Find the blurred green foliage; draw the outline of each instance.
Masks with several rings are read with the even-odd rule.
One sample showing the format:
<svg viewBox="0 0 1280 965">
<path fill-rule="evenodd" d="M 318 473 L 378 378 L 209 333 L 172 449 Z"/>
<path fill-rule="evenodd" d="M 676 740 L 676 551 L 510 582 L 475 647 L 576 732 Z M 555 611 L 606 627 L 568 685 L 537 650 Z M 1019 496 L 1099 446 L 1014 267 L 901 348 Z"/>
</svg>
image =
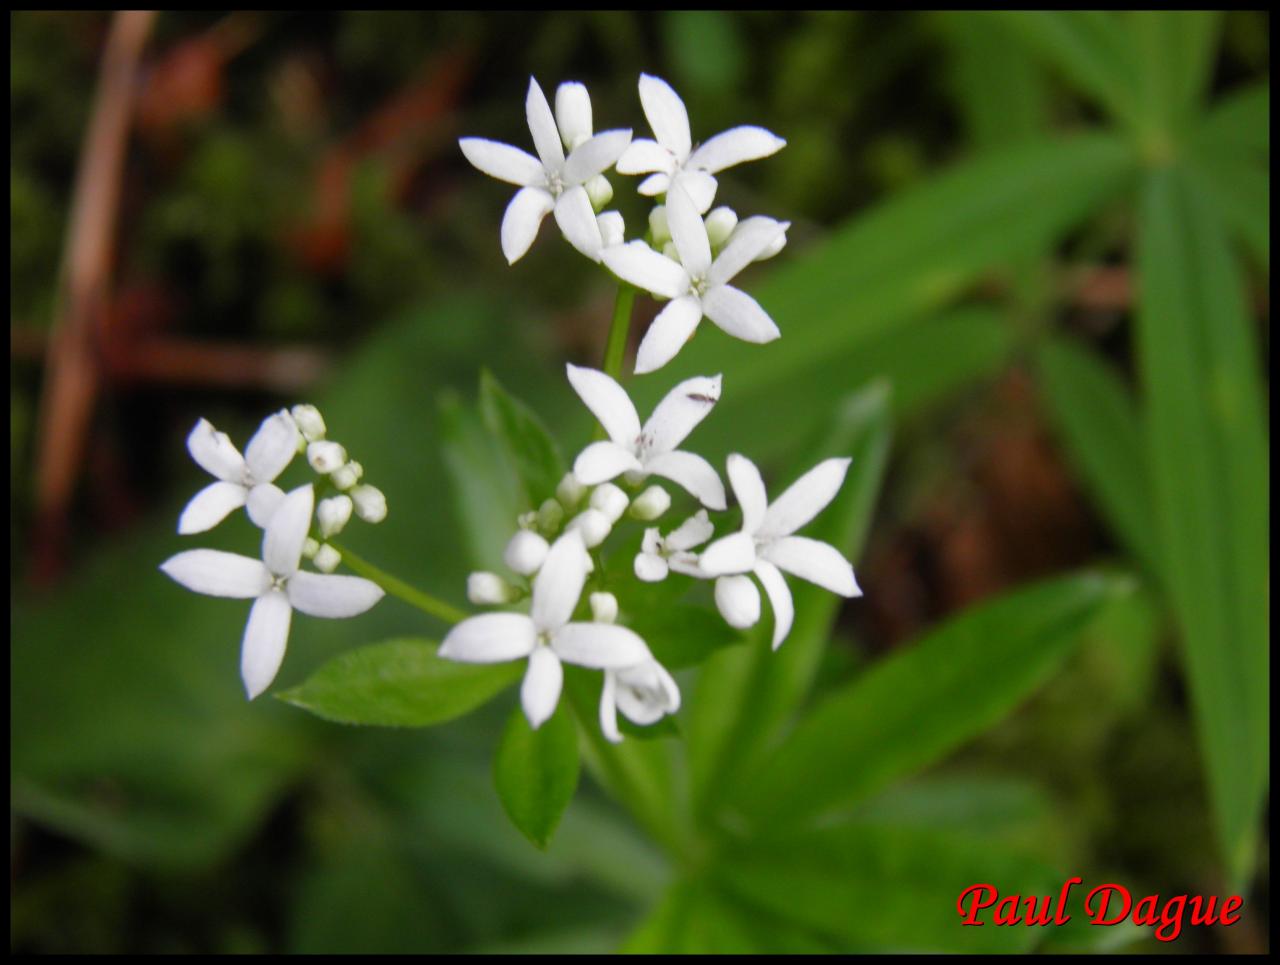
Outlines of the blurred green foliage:
<svg viewBox="0 0 1280 965">
<path fill-rule="evenodd" d="M 1248 892 L 1244 927 L 1188 934 L 1175 949 L 1265 949 L 1269 588 L 1266 393 L 1256 298 L 1269 275 L 1269 53 L 1266 14 L 663 12 L 270 14 L 239 21 L 249 39 L 219 67 L 212 106 L 138 128 L 126 177 L 116 287 L 161 292 L 171 308 L 158 323 L 197 336 L 337 345 L 335 375 L 314 399 L 390 502 L 389 523 L 352 533 L 353 550 L 457 603 L 469 568 L 495 565 L 525 484 L 550 472 L 546 449 L 503 458 L 526 402 L 567 453 L 587 438 L 589 420 L 562 384 L 563 358 L 594 364 L 603 346 L 609 292 L 566 247 L 543 242 L 511 270 L 497 251 L 503 193 L 468 169 L 452 146 L 460 133 L 526 143 L 519 97 L 528 76 L 588 82 L 598 121 L 641 125 L 633 84 L 641 69 L 667 76 L 688 102 L 696 139 L 739 123 L 761 123 L 789 140 L 781 155 L 722 178 L 721 201 L 793 220 L 790 248 L 752 288 L 785 332 L 767 351 L 703 331 L 661 380 L 635 384 L 642 412 L 679 376 L 723 370 L 726 396 L 697 439 L 712 460 L 749 445 L 779 483 L 830 452 L 855 453 L 857 473 L 819 527 L 856 561 L 877 532 L 911 525 L 911 498 L 963 473 L 947 441 L 1005 372 L 1030 372 L 1052 434 L 1099 521 L 1087 553 L 1134 576 L 1067 575 L 964 609 L 914 643 L 887 652 L 859 609 L 798 587 L 794 637 L 775 655 L 758 632 L 715 651 L 700 674 L 681 674 L 687 709 L 674 735 L 607 746 L 593 727 L 595 693 L 569 679 L 587 774 L 544 855 L 507 822 L 489 770 L 514 693 L 433 730 L 349 728 L 316 720 L 274 700 L 245 704 L 235 673 L 242 609 L 180 591 L 154 569 L 180 547 L 171 522 L 199 477 L 180 444 L 198 414 L 244 439 L 264 406 L 182 387 L 112 386 L 95 429 L 126 452 L 158 453 L 122 475 L 155 509 L 127 532 L 86 508 L 72 578 L 40 595 L 16 578 L 11 593 L 11 948 L 23 951 L 559 951 L 1094 950 L 1144 934 L 957 928 L 955 894 L 978 879 L 1049 893 L 1070 873 L 1168 893 Z M 49 324 L 73 176 L 90 105 L 106 15 L 22 13 L 11 16 L 11 321 L 28 332 Z M 299 620 L 279 682 L 293 687 L 357 645 L 442 632 L 390 598 L 358 623 Z M 11 415 L 14 546 L 25 536 L 39 373 L 15 357 Z M 369 121 L 452 57 L 460 56 L 460 100 L 369 148 Z M 174 12 L 159 17 L 147 77 L 184 41 L 221 35 L 222 16 Z M 1079 272 L 1101 264 L 1126 268 L 1131 299 L 1108 316 L 1077 297 Z M 253 530 L 236 519 L 201 545 L 243 549 Z M 633 225 L 644 209 L 617 178 L 618 204 Z M 836 817 L 820 826 L 798 816 L 830 805 Z"/>
</svg>

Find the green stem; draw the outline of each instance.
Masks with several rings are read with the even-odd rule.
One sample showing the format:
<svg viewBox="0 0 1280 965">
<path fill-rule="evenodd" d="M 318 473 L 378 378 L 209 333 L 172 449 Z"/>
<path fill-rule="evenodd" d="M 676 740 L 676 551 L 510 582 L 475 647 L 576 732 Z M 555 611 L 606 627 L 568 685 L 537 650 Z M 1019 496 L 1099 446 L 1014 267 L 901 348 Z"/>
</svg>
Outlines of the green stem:
<svg viewBox="0 0 1280 965">
<path fill-rule="evenodd" d="M 615 301 L 614 311 L 604 357 L 604 372 L 615 380 L 619 379 L 626 348 L 633 306 L 637 290 L 631 285 L 624 282 L 619 285 Z"/>
<path fill-rule="evenodd" d="M 411 586 L 352 553 L 330 539 L 330 544 L 340 553 L 342 560 L 353 572 L 370 580 L 392 595 L 428 614 L 450 624 L 455 624 L 467 618 L 468 614 L 453 606 Z"/>
</svg>

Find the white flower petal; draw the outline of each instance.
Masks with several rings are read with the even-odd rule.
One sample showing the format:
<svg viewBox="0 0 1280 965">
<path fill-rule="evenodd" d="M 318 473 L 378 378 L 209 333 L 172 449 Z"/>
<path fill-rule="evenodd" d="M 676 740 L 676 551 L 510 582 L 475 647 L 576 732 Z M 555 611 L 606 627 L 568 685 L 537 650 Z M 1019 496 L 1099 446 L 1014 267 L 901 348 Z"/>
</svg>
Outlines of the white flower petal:
<svg viewBox="0 0 1280 965">
<path fill-rule="evenodd" d="M 716 581 L 714 594 L 717 607 L 721 615 L 730 626 L 739 629 L 746 629 L 755 625 L 759 621 L 761 605 L 759 590 L 748 575 L 728 575 L 719 577 Z"/>
<path fill-rule="evenodd" d="M 270 586 L 271 578 L 266 566 L 259 560 L 233 553 L 207 549 L 194 549 L 177 554 L 161 565 L 160 569 L 177 583 L 195 592 L 213 596 L 242 599 L 259 596 Z"/>
<path fill-rule="evenodd" d="M 563 685 L 563 669 L 557 656 L 549 647 L 535 647 L 529 658 L 529 662 L 521 687 L 521 700 L 523 709 L 531 727 L 535 730 L 551 717 L 555 711 Z"/>
<path fill-rule="evenodd" d="M 657 455 L 645 461 L 644 469 L 647 473 L 669 479 L 678 484 L 701 502 L 706 507 L 713 510 L 722 510 L 727 507 L 723 483 L 713 467 L 702 457 L 692 453 L 678 450 Z"/>
<path fill-rule="evenodd" d="M 242 640 L 241 667 L 242 678 L 249 699 L 254 699 L 269 687 L 276 675 L 284 657 L 290 625 L 292 610 L 283 593 L 273 589 L 259 597 L 252 606 Z"/>
<path fill-rule="evenodd" d="M 611 210 L 603 212 L 597 216 L 597 223 L 601 234 L 603 245 L 608 248 L 625 243 L 625 225 L 623 217 L 619 212 Z"/>
<path fill-rule="evenodd" d="M 767 509 L 767 495 L 764 484 L 758 469 L 753 462 L 744 456 L 732 453 L 727 459 L 727 469 L 730 482 L 743 513 L 742 531 L 754 534 L 759 530 Z"/>
<path fill-rule="evenodd" d="M 545 168 L 559 170 L 565 159 L 559 132 L 549 104 L 542 90 L 535 79 L 531 77 L 526 99 L 526 117 L 537 152 Z"/>
<path fill-rule="evenodd" d="M 665 194 L 670 184 L 670 178 L 667 172 L 659 172 L 651 175 L 642 181 L 637 190 L 639 194 L 650 197 Z"/>
<path fill-rule="evenodd" d="M 685 179 L 677 178 L 668 191 L 665 208 L 669 230 L 685 269 L 692 278 L 705 278 L 711 264 L 711 249 L 705 225 L 688 192 L 683 185 Z"/>
<path fill-rule="evenodd" d="M 588 485 L 596 485 L 613 479 L 626 472 L 642 472 L 642 466 L 631 450 L 611 441 L 600 441 L 588 445 L 579 455 L 575 461 L 573 469 L 575 476 Z"/>
<path fill-rule="evenodd" d="M 709 579 L 708 575 L 701 569 L 698 556 L 692 552 L 684 551 L 671 553 L 668 559 L 668 565 L 672 571 L 697 579 Z"/>
<path fill-rule="evenodd" d="M 505 211 L 500 232 L 501 246 L 505 259 L 512 264 L 524 255 L 533 243 L 543 219 L 553 209 L 555 202 L 549 191 L 538 187 L 524 187 L 513 196 Z"/>
<path fill-rule="evenodd" d="M 578 531 L 572 530 L 559 537 L 552 546 L 533 584 L 530 616 L 538 630 L 544 632 L 554 631 L 568 623 L 579 601 L 586 578 L 588 558 L 582 536 Z"/>
<path fill-rule="evenodd" d="M 369 580 L 355 576 L 321 574 L 299 571 L 289 579 L 286 588 L 289 601 L 294 608 L 311 616 L 329 618 L 348 618 L 366 612 L 383 597 L 384 591 L 376 584 Z"/>
<path fill-rule="evenodd" d="M 690 278 L 679 263 L 655 251 L 642 241 L 633 241 L 626 244 L 605 249 L 602 253 L 602 260 L 606 267 L 617 276 L 641 289 L 665 298 L 677 298 L 688 293 L 690 289 Z"/>
<path fill-rule="evenodd" d="M 280 577 L 288 577 L 297 571 L 302 549 L 310 527 L 314 501 L 313 485 L 307 484 L 288 493 L 271 516 L 264 534 L 263 547 L 263 560 L 270 571 Z"/>
<path fill-rule="evenodd" d="M 532 620 L 524 614 L 510 613 L 491 613 L 472 617 L 457 624 L 446 635 L 439 648 L 438 655 L 454 661 L 473 663 L 493 663 L 504 662 L 528 656 L 536 646 L 537 631 Z"/>
<path fill-rule="evenodd" d="M 616 163 L 616 170 L 623 175 L 635 175 L 656 172 L 668 174 L 674 169 L 676 161 L 671 152 L 654 141 L 645 137 L 632 140 Z"/>
<path fill-rule="evenodd" d="M 709 577 L 746 573 L 751 571 L 756 562 L 755 544 L 750 534 L 739 532 L 722 538 L 712 543 L 699 555 L 699 567 Z"/>
<path fill-rule="evenodd" d="M 616 677 L 614 671 L 605 671 L 599 711 L 599 718 L 601 729 L 606 739 L 613 743 L 621 742 L 622 736 L 618 729 L 616 717 Z"/>
<path fill-rule="evenodd" d="M 564 662 L 595 669 L 619 669 L 633 666 L 652 658 L 646 643 L 633 631 L 623 626 L 595 623 L 570 623 L 557 630 L 552 637 L 551 646 Z"/>
<path fill-rule="evenodd" d="M 503 143 L 481 138 L 460 138 L 459 144 L 467 160 L 480 171 L 499 180 L 519 186 L 528 186 L 541 183 L 544 178 L 544 169 L 538 159 L 516 147 Z"/>
<path fill-rule="evenodd" d="M 558 128 L 566 150 L 572 150 L 573 146 L 591 137 L 593 130 L 592 106 L 588 90 L 583 84 L 576 82 L 563 82 L 557 88 L 555 100 L 555 115 Z"/>
<path fill-rule="evenodd" d="M 658 143 L 669 150 L 682 162 L 688 155 L 691 147 L 691 135 L 689 121 L 684 103 L 668 83 L 657 77 L 642 73 L 639 83 L 639 93 L 645 115 L 649 122 Z"/>
<path fill-rule="evenodd" d="M 679 706 L 679 691 L 669 673 L 655 659 L 638 666 L 617 672 L 615 699 L 617 708 L 634 723 L 644 726 L 653 724 L 666 714 L 675 712 Z"/>
<path fill-rule="evenodd" d="M 705 214 L 710 208 L 714 200 L 718 186 L 716 179 L 709 173 L 702 171 L 692 171 L 685 169 L 675 175 L 675 183 L 680 185 L 689 196 L 699 214 Z"/>
<path fill-rule="evenodd" d="M 587 192 L 580 184 L 565 190 L 555 202 L 554 212 L 557 223 L 566 239 L 580 252 L 594 261 L 599 261 L 604 242 Z"/>
<path fill-rule="evenodd" d="M 272 483 L 264 483 L 254 486 L 248 490 L 246 504 L 246 511 L 254 525 L 262 529 L 266 528 L 272 516 L 285 498 L 285 492 Z"/>
<path fill-rule="evenodd" d="M 670 302 L 654 319 L 638 347 L 635 368 L 636 374 L 646 374 L 662 367 L 675 357 L 692 336 L 703 316 L 700 300 L 694 295 L 685 295 Z"/>
<path fill-rule="evenodd" d="M 857 584 L 852 566 L 836 548 L 827 543 L 800 536 L 789 536 L 777 539 L 762 549 L 761 556 L 774 564 L 780 569 L 845 597 L 861 596 L 861 592 Z"/>
<path fill-rule="evenodd" d="M 659 404 L 644 425 L 642 431 L 649 441 L 649 452 L 656 453 L 671 451 L 677 447 L 710 412 L 720 397 L 723 377 L 717 375 L 712 377 L 694 377 L 681 382 L 669 392 Z"/>
<path fill-rule="evenodd" d="M 727 283 L 748 265 L 757 259 L 784 235 L 790 224 L 761 216 L 756 216 L 744 220 L 735 228 L 729 240 L 714 262 L 708 274 L 709 285 L 718 286 Z"/>
<path fill-rule="evenodd" d="M 774 650 L 778 649 L 789 633 L 794 619 L 794 608 L 791 594 L 781 573 L 772 563 L 762 559 L 757 561 L 754 570 L 766 592 L 773 610 L 775 623 L 772 644 Z"/>
<path fill-rule="evenodd" d="M 689 550 L 707 541 L 714 533 L 714 526 L 709 520 L 706 510 L 699 510 L 696 514 L 688 518 L 675 530 L 666 537 L 665 544 L 669 549 L 677 551 Z"/>
<path fill-rule="evenodd" d="M 287 411 L 280 411 L 266 418 L 247 445 L 244 458 L 254 483 L 268 483 L 274 481 L 297 453 L 300 434 L 294 421 Z"/>
<path fill-rule="evenodd" d="M 758 126 L 745 125 L 730 129 L 709 139 L 698 147 L 688 159 L 689 166 L 714 173 L 737 164 L 770 156 L 786 145 L 785 140 Z"/>
<path fill-rule="evenodd" d="M 832 458 L 824 461 L 799 478 L 771 504 L 759 532 L 761 538 L 773 538 L 790 535 L 810 521 L 832 501 L 842 486 L 851 460 L 847 458 Z"/>
<path fill-rule="evenodd" d="M 218 480 L 200 490 L 188 503 L 181 514 L 178 525 L 179 534 L 187 535 L 209 530 L 223 520 L 230 512 L 244 505 L 247 495 L 246 487 L 238 483 Z"/>
<path fill-rule="evenodd" d="M 634 573 L 639 580 L 646 582 L 659 582 L 665 579 L 670 571 L 667 562 L 659 555 L 647 552 L 642 552 L 636 555 L 633 565 Z"/>
<path fill-rule="evenodd" d="M 566 160 L 563 173 L 566 183 L 581 184 L 612 167 L 627 148 L 630 142 L 632 131 L 623 129 L 602 132 L 586 141 L 573 150 Z"/>
<path fill-rule="evenodd" d="M 731 286 L 719 285 L 708 290 L 701 300 L 704 314 L 726 333 L 750 343 L 766 343 L 778 338 L 780 333 L 775 323 L 751 296 Z"/>
<path fill-rule="evenodd" d="M 245 467 L 244 459 L 225 433 L 217 431 L 207 420 L 201 418 L 188 436 L 187 441 L 188 450 L 194 461 L 216 478 L 226 481 L 243 482 Z"/>
<path fill-rule="evenodd" d="M 599 370 L 566 364 L 567 376 L 574 390 L 607 432 L 612 441 L 629 449 L 633 446 L 641 430 L 638 413 L 625 390 L 617 381 Z M 590 486 L 595 484 L 578 477 Z"/>
</svg>

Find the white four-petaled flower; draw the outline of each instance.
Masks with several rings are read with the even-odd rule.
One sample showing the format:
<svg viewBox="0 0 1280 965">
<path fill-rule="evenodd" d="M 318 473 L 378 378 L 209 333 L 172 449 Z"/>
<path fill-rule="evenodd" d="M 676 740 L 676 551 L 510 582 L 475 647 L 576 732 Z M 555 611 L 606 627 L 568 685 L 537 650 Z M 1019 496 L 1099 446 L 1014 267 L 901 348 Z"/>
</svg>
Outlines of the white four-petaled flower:
<svg viewBox="0 0 1280 965">
<path fill-rule="evenodd" d="M 601 371 L 568 365 L 567 370 L 571 385 L 608 433 L 609 440 L 592 443 L 575 460 L 573 473 L 583 484 L 598 485 L 625 473 L 640 477 L 658 475 L 679 484 L 710 509 L 721 510 L 727 506 L 723 484 L 714 468 L 699 455 L 675 449 L 714 407 L 720 396 L 721 376 L 695 377 L 680 383 L 661 401 L 643 427 L 627 392 L 613 379 Z"/>
<path fill-rule="evenodd" d="M 193 459 L 218 480 L 202 489 L 189 502 L 180 516 L 178 532 L 185 535 L 206 531 L 219 523 L 233 510 L 244 506 L 255 525 L 264 528 L 285 494 L 273 482 L 287 466 L 298 450 L 299 431 L 288 411 L 283 410 L 266 418 L 250 441 L 243 457 L 226 435 L 202 417 L 188 436 L 187 447 Z"/>
<path fill-rule="evenodd" d="M 678 179 L 693 197 L 699 212 L 706 212 L 714 199 L 717 185 L 713 174 L 736 164 L 769 156 L 786 146 L 784 140 L 759 126 L 738 126 L 713 137 L 694 149 L 686 106 L 678 95 L 663 79 L 642 73 L 639 82 L 639 93 L 643 109 L 656 140 L 640 138 L 634 140 L 618 160 L 617 171 L 628 175 L 652 173 L 639 187 L 640 194 L 654 196 L 666 193 L 671 183 Z"/>
<path fill-rule="evenodd" d="M 357 577 L 304 572 L 298 569 L 312 514 L 315 493 L 310 483 L 283 496 L 264 531 L 261 560 L 219 550 L 197 549 L 177 554 L 161 566 L 162 571 L 189 590 L 213 596 L 256 600 L 251 608 L 242 643 L 241 672 L 248 696 L 252 700 L 268 687 L 276 675 L 284 656 L 293 609 L 316 617 L 345 618 L 365 612 L 383 597 L 383 590 L 371 581 Z"/>
<path fill-rule="evenodd" d="M 637 241 L 604 249 L 601 260 L 615 275 L 653 294 L 671 300 L 649 326 L 638 350 L 635 370 L 637 374 L 655 371 L 673 358 L 693 334 L 704 315 L 730 335 L 749 342 L 764 343 L 780 337 L 776 324 L 752 297 L 727 283 L 783 236 L 790 224 L 759 217 L 743 222 L 713 261 L 707 229 L 687 192 L 677 182 L 668 193 L 665 209 L 669 230 L 680 258 L 678 262 Z"/>
<path fill-rule="evenodd" d="M 677 685 L 669 672 L 654 659 L 627 669 L 605 671 L 600 707 L 600 723 L 602 731 L 609 741 L 617 743 L 623 739 L 617 725 L 616 714 L 619 710 L 634 723 L 644 726 L 653 724 L 666 714 L 674 714 L 680 707 L 680 694 Z"/>
<path fill-rule="evenodd" d="M 634 560 L 634 571 L 638 579 L 647 582 L 658 582 L 666 578 L 670 570 L 698 578 L 705 577 L 699 567 L 697 555 L 691 550 L 709 540 L 715 530 L 704 509 L 695 514 L 663 538 L 656 527 L 646 529 L 642 540 L 641 551 Z"/>
<path fill-rule="evenodd" d="M 580 532 L 571 531 L 561 536 L 552 546 L 532 586 L 531 614 L 493 613 L 471 617 L 456 625 L 444 638 L 438 655 L 461 662 L 495 663 L 527 658 L 528 665 L 521 689 L 522 706 L 531 726 L 536 729 L 554 713 L 564 681 L 561 661 L 595 669 L 621 670 L 642 664 L 652 659 L 646 643 L 628 628 L 602 623 L 570 622 L 586 581 L 588 556 Z"/>
<path fill-rule="evenodd" d="M 699 566 L 706 576 L 728 578 L 723 589 L 718 586 L 717 601 L 728 620 L 734 614 L 759 613 L 758 592 L 750 581 L 732 577 L 753 572 L 764 587 L 774 611 L 775 623 L 772 646 L 776 649 L 789 633 L 793 617 L 792 598 L 780 569 L 845 597 L 861 596 L 851 565 L 831 544 L 792 534 L 811 520 L 832 501 L 842 485 L 850 462 L 847 458 L 829 458 L 802 476 L 770 505 L 758 468 L 748 459 L 735 453 L 728 458 L 728 476 L 743 513 L 742 531 L 713 542 L 699 556 Z M 733 625 L 744 625 L 741 619 Z"/>
<path fill-rule="evenodd" d="M 555 117 L 537 81 L 531 77 L 526 99 L 527 119 L 538 157 L 513 146 L 481 138 L 463 138 L 458 142 L 465 156 L 476 168 L 497 179 L 521 186 L 506 209 L 501 228 L 502 250 L 509 263 L 514 263 L 529 249 L 545 216 L 552 211 L 565 238 L 582 253 L 598 261 L 604 241 L 586 185 L 615 163 L 631 141 L 631 130 L 611 130 L 592 136 L 591 103 L 584 86 L 574 83 L 561 84 L 557 93 Z"/>
</svg>

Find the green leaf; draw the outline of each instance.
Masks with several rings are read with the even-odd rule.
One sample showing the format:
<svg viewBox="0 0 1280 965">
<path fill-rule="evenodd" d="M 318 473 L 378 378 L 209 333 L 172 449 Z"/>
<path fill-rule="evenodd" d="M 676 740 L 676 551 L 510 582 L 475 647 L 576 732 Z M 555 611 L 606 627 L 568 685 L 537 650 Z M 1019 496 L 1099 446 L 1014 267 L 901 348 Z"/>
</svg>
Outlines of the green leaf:
<svg viewBox="0 0 1280 965">
<path fill-rule="evenodd" d="M 1195 146 L 1198 151 L 1263 161 L 1269 160 L 1270 100 L 1269 79 L 1260 83 L 1238 89 L 1220 99 L 1204 118 L 1195 139 Z"/>
<path fill-rule="evenodd" d="M 441 450 L 452 491 L 455 513 L 472 567 L 495 571 L 502 566 L 503 551 L 514 529 L 518 508 L 517 486 L 496 448 L 492 437 L 485 431 L 476 415 L 464 407 L 454 393 L 442 393 L 439 398 L 439 431 Z"/>
<path fill-rule="evenodd" d="M 1125 12 L 1121 15 L 1127 28 L 1136 74 L 1139 108 L 1146 122 L 1170 133 L 1184 130 L 1188 122 L 1198 114 L 1215 65 L 1220 25 L 1220 12 L 1209 10 L 1142 10 Z"/>
<path fill-rule="evenodd" d="M 829 592 L 797 579 L 790 579 L 796 616 L 790 635 L 778 652 L 771 650 L 772 617 L 766 615 L 745 646 L 723 651 L 707 662 L 700 675 L 690 711 L 690 752 L 696 806 L 702 811 L 712 806 L 716 797 L 787 720 L 808 691 L 828 642 L 830 629 L 843 600 Z M 889 443 L 889 397 L 883 385 L 873 385 L 844 399 L 836 408 L 829 427 L 801 462 L 797 476 L 827 457 L 845 455 L 853 459 L 841 492 L 808 533 L 814 538 L 829 542 L 856 563 L 859 558 L 887 462 Z M 775 486 L 770 491 L 776 496 L 785 487 Z"/>
<path fill-rule="evenodd" d="M 1268 167 L 1253 160 L 1209 155 L 1188 158 L 1187 173 L 1196 178 L 1201 189 L 1212 199 L 1214 206 L 1225 223 L 1246 247 L 1257 264 L 1265 271 L 1269 271 L 1270 213 L 1270 179 Z"/>
<path fill-rule="evenodd" d="M 576 728 L 564 704 L 536 730 L 531 728 L 521 708 L 515 708 L 510 715 L 494 759 L 494 778 L 500 801 L 514 825 L 540 850 L 547 847 L 576 789 L 579 770 L 579 760 Z"/>
<path fill-rule="evenodd" d="M 1151 504 L 1151 487 L 1143 454 L 1142 432 L 1135 402 L 1120 376 L 1102 358 L 1064 338 L 1053 338 L 1041 345 L 1037 360 L 1049 413 L 1064 443 L 1067 452 L 1116 533 L 1141 562 L 1153 571 L 1158 563 L 1155 520 Z"/>
<path fill-rule="evenodd" d="M 486 427 L 501 440 L 531 507 L 536 508 L 546 499 L 552 496 L 565 473 L 564 463 L 557 444 L 538 417 L 527 405 L 510 395 L 487 369 L 481 372 L 480 405 Z"/>
<path fill-rule="evenodd" d="M 738 782 L 739 806 L 757 828 L 798 822 L 852 803 L 932 763 L 999 720 L 1046 681 L 1081 638 L 1084 627 L 1100 606 L 1119 592 L 1127 581 L 1086 573 L 1045 582 L 980 605 L 952 618 L 918 643 L 887 658 L 821 701 L 763 764 Z"/>
<path fill-rule="evenodd" d="M 1152 172 L 1142 197 L 1138 258 L 1141 282 L 1137 332 L 1140 367 L 1147 398 L 1147 440 L 1165 583 L 1182 627 L 1186 667 L 1221 849 L 1234 880 L 1241 881 L 1255 862 L 1259 812 L 1266 795 L 1269 752 L 1269 550 L 1268 450 L 1256 334 L 1244 303 L 1242 283 L 1213 209 L 1180 172 L 1170 169 Z"/>
<path fill-rule="evenodd" d="M 328 661 L 300 685 L 277 695 L 280 699 L 331 721 L 352 724 L 407 727 L 431 726 L 452 720 L 482 705 L 521 676 L 522 664 L 481 665 L 463 664 L 437 657 L 435 643 L 407 637 L 358 648 Z"/>
<path fill-rule="evenodd" d="M 744 642 L 743 634 L 727 625 L 717 613 L 705 607 L 686 604 L 676 604 L 664 607 L 634 610 L 623 604 L 624 613 L 619 621 L 639 634 L 647 643 L 655 658 L 670 670 L 699 665 L 714 653 L 726 647 Z"/>
<path fill-rule="evenodd" d="M 964 889 L 982 881 L 996 884 L 1001 894 L 1057 896 L 1063 879 L 1047 864 L 977 837 L 922 828 L 847 825 L 800 833 L 771 835 L 767 839 L 729 844 L 714 880 L 742 900 L 813 929 L 837 942 L 841 951 L 1025 952 L 1039 939 L 1040 928 L 991 926 L 991 909 L 979 913 L 986 927 L 965 927 L 957 910 L 957 898 Z"/>
</svg>

